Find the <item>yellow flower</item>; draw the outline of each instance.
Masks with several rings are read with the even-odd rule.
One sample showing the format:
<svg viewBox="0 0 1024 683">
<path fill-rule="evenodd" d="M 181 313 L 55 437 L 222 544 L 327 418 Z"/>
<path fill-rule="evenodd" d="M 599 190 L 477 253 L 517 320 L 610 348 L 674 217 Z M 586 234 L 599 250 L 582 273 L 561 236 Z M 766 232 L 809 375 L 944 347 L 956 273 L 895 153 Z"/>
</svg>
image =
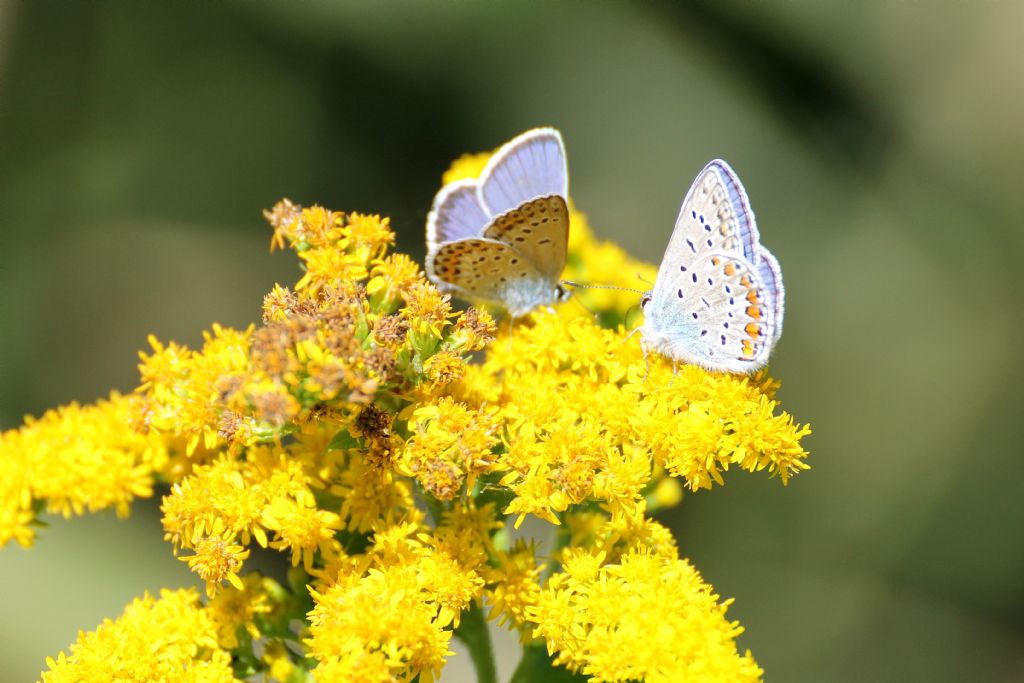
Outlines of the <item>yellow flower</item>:
<svg viewBox="0 0 1024 683">
<path fill-rule="evenodd" d="M 437 607 L 421 598 L 417 573 L 411 566 L 391 566 L 371 570 L 364 576 L 340 577 L 338 582 L 322 591 L 311 590 L 315 605 L 309 615 L 310 625 L 309 652 L 319 663 L 313 674 L 317 680 L 331 681 L 362 680 L 380 681 L 409 680 L 418 675 L 422 681 L 434 681 L 448 656 L 452 631 L 444 628 L 436 621 Z"/>
<path fill-rule="evenodd" d="M 187 449 L 190 454 L 201 444 L 208 449 L 217 446 L 221 438 L 220 431 L 223 404 L 224 378 L 247 373 L 249 369 L 249 350 L 253 327 L 241 332 L 214 324 L 212 332 L 204 333 L 205 341 L 202 351 L 196 352 L 172 343 L 166 347 L 153 337 L 149 339 L 153 354 L 140 353 L 141 363 L 139 367 L 143 382 L 138 390 L 147 396 L 147 424 L 160 431 L 180 435 L 187 440 Z"/>
<path fill-rule="evenodd" d="M 237 589 L 241 590 L 243 585 L 238 573 L 244 561 L 249 555 L 249 551 L 241 546 L 231 542 L 231 534 L 222 530 L 217 534 L 199 538 L 192 544 L 196 555 L 178 558 L 188 563 L 190 569 L 206 582 L 206 591 L 208 596 L 213 596 L 223 581 L 227 581 Z"/>
<path fill-rule="evenodd" d="M 81 406 L 75 403 L 48 412 L 38 419 L 28 418 L 22 428 L 0 434 L 0 547 L 13 540 L 26 547 L 32 544 L 35 532 L 30 526 L 34 520 L 33 501 L 44 502 L 47 510 L 68 517 L 113 507 L 120 517 L 128 516 L 133 499 L 152 496 L 154 475 L 165 467 L 168 460 L 165 445 L 154 435 L 135 431 L 134 422 L 143 402 L 138 397 L 115 394 L 91 406 Z"/>
<path fill-rule="evenodd" d="M 457 320 L 449 340 L 452 349 L 466 352 L 482 350 L 495 339 L 496 327 L 495 321 L 486 310 L 470 307 L 459 316 Z"/>
<path fill-rule="evenodd" d="M 606 563 L 604 552 L 567 551 L 561 572 L 552 575 L 541 592 L 536 605 L 528 610 L 529 619 L 536 625 L 532 635 L 545 639 L 550 650 L 557 652 L 556 662 L 601 682 L 641 680 L 656 683 L 682 681 L 759 681 L 762 673 L 749 652 L 739 654 L 734 641 L 743 628 L 724 617 L 730 601 L 722 602 L 686 560 L 666 557 L 639 547 L 626 553 L 615 563 Z"/>
<path fill-rule="evenodd" d="M 424 365 L 424 372 L 427 378 L 436 386 L 449 384 L 462 377 L 465 371 L 465 362 L 460 355 L 452 351 L 441 351 L 428 359 Z"/>
<path fill-rule="evenodd" d="M 405 254 L 391 254 L 386 257 L 374 260 L 370 278 L 366 286 L 367 294 L 380 305 L 390 312 L 393 303 L 400 298 L 416 283 L 422 281 L 422 274 L 418 265 Z"/>
<path fill-rule="evenodd" d="M 439 500 L 451 500 L 460 490 L 465 479 L 471 489 L 476 477 L 493 469 L 495 457 L 491 450 L 498 442 L 495 432 L 497 426 L 492 413 L 483 409 L 473 411 L 448 396 L 415 409 L 411 415 L 410 426 L 414 434 L 401 458 L 401 472 L 416 478 L 424 488 Z"/>
<path fill-rule="evenodd" d="M 301 561 L 308 572 L 312 569 L 314 552 L 319 550 L 324 558 L 329 559 L 340 551 L 340 546 L 334 537 L 334 531 L 342 527 L 339 515 L 289 498 L 276 498 L 269 507 L 265 508 L 262 515 L 262 524 L 268 529 L 274 531 L 277 538 L 269 543 L 271 548 L 291 550 L 292 556 L 292 565 L 296 566 Z"/>
<path fill-rule="evenodd" d="M 287 647 L 284 643 L 278 640 L 273 640 L 266 643 L 262 659 L 267 669 L 270 681 L 287 681 L 292 680 L 293 674 L 297 668 Z M 325 678 L 321 680 L 327 681 L 331 678 Z M 365 680 L 363 679 L 349 679 L 353 680 Z"/>
<path fill-rule="evenodd" d="M 312 248 L 300 253 L 301 258 L 305 261 L 306 273 L 296 284 L 295 289 L 315 293 L 339 279 L 364 280 L 368 275 L 365 256 L 340 250 L 335 246 L 331 245 L 323 247 Z"/>
<path fill-rule="evenodd" d="M 239 646 L 238 631 L 243 628 L 251 638 L 260 638 L 260 631 L 255 622 L 258 616 L 269 613 L 272 609 L 266 585 L 274 582 L 255 573 L 251 573 L 241 577 L 241 589 L 232 585 L 218 592 L 209 600 L 207 610 L 217 628 L 219 647 L 230 650 Z"/>
<path fill-rule="evenodd" d="M 340 516 L 345 522 L 346 528 L 361 533 L 369 531 L 378 520 L 391 521 L 392 517 L 403 515 L 414 506 L 412 493 L 408 481 L 395 477 L 391 471 L 373 467 L 360 457 L 354 456 L 350 458 L 348 466 L 337 478 L 338 483 L 331 487 L 331 492 L 341 498 Z"/>
<path fill-rule="evenodd" d="M 173 485 L 170 494 L 164 498 L 162 507 L 165 536 L 176 547 L 190 547 L 201 538 L 225 531 L 247 543 L 251 533 L 262 537 L 261 514 L 265 501 L 245 478 L 244 464 L 231 458 L 223 457 L 208 465 L 197 467 L 192 475 Z"/>
<path fill-rule="evenodd" d="M 520 539 L 511 551 L 498 553 L 497 558 L 497 567 L 486 570 L 484 574 L 487 581 L 486 595 L 492 607 L 488 619 L 497 619 L 500 626 L 508 624 L 519 630 L 522 638 L 526 639 L 534 626 L 528 620 L 528 614 L 537 606 L 541 591 L 540 576 L 546 564 L 537 561 L 535 546 Z"/>
<path fill-rule="evenodd" d="M 367 215 L 356 213 L 351 213 L 346 216 L 342 233 L 356 249 L 366 248 L 369 252 L 371 258 L 378 258 L 389 246 L 394 244 L 395 236 L 390 227 L 390 218 L 374 215 Z"/>
<path fill-rule="evenodd" d="M 78 641 L 70 647 L 71 654 L 60 653 L 56 659 L 47 658 L 48 671 L 42 673 L 42 683 L 76 683 L 80 681 L 136 681 L 140 683 L 151 681 L 181 681 L 197 683 L 227 683 L 236 681 L 232 673 L 231 655 L 218 647 L 216 626 L 206 610 L 199 605 L 197 593 L 190 589 L 173 591 L 163 590 L 159 601 L 147 595 L 132 602 L 117 621 L 107 620 L 93 632 L 80 632 Z"/>
<path fill-rule="evenodd" d="M 441 293 L 435 286 L 420 280 L 409 287 L 405 295 L 406 306 L 401 312 L 409 321 L 414 331 L 421 336 L 428 334 L 435 338 L 440 339 L 442 335 L 441 329 L 453 315 L 451 308 L 449 296 Z"/>
</svg>

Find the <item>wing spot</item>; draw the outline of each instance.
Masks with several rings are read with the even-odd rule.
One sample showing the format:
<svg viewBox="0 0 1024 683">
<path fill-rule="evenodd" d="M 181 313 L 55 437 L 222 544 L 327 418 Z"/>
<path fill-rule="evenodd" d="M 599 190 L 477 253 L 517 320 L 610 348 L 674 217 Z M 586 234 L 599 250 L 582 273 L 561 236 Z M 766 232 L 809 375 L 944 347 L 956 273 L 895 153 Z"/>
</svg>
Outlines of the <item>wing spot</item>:
<svg viewBox="0 0 1024 683">
<path fill-rule="evenodd" d="M 708 284 L 709 285 L 713 285 L 713 279 L 709 277 L 707 280 Z"/>
<path fill-rule="evenodd" d="M 697 218 L 697 214 L 695 210 L 694 210 L 690 212 L 692 216 L 695 220 Z"/>
<path fill-rule="evenodd" d="M 544 244 L 551 243 L 551 240 L 547 238 L 544 239 L 537 242 L 538 245 Z"/>
<path fill-rule="evenodd" d="M 707 335 L 708 331 L 705 329 L 703 330 L 701 330 L 700 335 L 702 337 Z"/>
<path fill-rule="evenodd" d="M 682 299 L 684 297 L 682 288 L 677 291 L 677 294 L 678 298 Z"/>
<path fill-rule="evenodd" d="M 725 334 L 720 336 L 721 344 L 724 346 L 726 343 L 726 338 Z"/>
<path fill-rule="evenodd" d="M 692 315 L 693 319 L 698 319 L 698 317 L 699 317 L 697 312 L 693 312 Z"/>
<path fill-rule="evenodd" d="M 693 283 L 696 283 L 698 279 L 698 277 L 696 273 L 693 273 L 692 275 L 692 279 Z"/>
<path fill-rule="evenodd" d="M 693 243 L 690 239 L 686 239 L 686 241 L 690 248 L 693 253 L 697 253 L 695 247 Z"/>
<path fill-rule="evenodd" d="M 686 266 L 685 265 L 681 265 L 680 267 L 680 271 L 682 272 L 686 272 L 687 270 Z"/>
</svg>

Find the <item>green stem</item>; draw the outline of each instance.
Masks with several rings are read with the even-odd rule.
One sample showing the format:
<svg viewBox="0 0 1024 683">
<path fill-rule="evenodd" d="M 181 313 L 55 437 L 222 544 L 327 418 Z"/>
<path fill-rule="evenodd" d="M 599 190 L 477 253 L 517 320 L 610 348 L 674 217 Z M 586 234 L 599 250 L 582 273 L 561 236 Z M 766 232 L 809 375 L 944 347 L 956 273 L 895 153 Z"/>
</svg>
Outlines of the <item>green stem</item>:
<svg viewBox="0 0 1024 683">
<path fill-rule="evenodd" d="M 455 635 L 468 647 L 477 675 L 477 683 L 497 683 L 497 677 L 493 649 L 487 623 L 481 607 L 474 602 L 467 610 L 462 613 L 459 627 L 455 630 Z"/>
</svg>

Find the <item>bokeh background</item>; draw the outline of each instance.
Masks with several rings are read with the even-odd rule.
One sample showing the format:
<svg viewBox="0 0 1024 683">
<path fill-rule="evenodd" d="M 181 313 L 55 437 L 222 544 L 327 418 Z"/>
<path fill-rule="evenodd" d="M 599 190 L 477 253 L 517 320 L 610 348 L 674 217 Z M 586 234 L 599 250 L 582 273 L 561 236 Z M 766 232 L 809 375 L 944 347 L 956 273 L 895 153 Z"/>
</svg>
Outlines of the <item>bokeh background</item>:
<svg viewBox="0 0 1024 683">
<path fill-rule="evenodd" d="M 194 345 L 213 321 L 240 327 L 258 319 L 262 295 L 276 282 L 295 282 L 298 262 L 289 253 L 272 253 L 260 210 L 282 198 L 392 216 L 402 248 L 421 257 L 424 219 L 444 167 L 460 152 L 488 150 L 533 125 L 558 125 L 568 144 L 572 194 L 598 233 L 650 261 L 659 261 L 683 193 L 706 160 L 720 155 L 736 167 L 751 196 L 765 242 L 782 262 L 787 288 L 786 332 L 772 362 L 785 409 L 813 425 L 811 468 L 785 488 L 764 476 L 734 474 L 723 489 L 691 495 L 665 519 L 676 531 L 683 551 L 733 605 L 729 613 L 748 628 L 742 639 L 774 681 L 1024 681 L 1024 468 L 1021 379 L 1024 140 L 1024 5 L 1006 1 L 867 0 L 855 3 L 753 0 L 606 2 L 167 2 L 13 0 L 0 7 L 0 427 L 74 399 L 85 402 L 136 385 L 136 354 L 149 334 Z M 44 661 L 146 590 L 193 582 L 162 540 L 155 500 L 124 522 L 106 515 L 54 521 L 31 552 L 9 547 L 0 553 L 0 678 L 34 681 Z M 445 681 L 471 680 L 465 655 L 446 669 Z M 501 666 L 507 676 L 516 659 L 515 642 L 504 639 Z"/>
</svg>

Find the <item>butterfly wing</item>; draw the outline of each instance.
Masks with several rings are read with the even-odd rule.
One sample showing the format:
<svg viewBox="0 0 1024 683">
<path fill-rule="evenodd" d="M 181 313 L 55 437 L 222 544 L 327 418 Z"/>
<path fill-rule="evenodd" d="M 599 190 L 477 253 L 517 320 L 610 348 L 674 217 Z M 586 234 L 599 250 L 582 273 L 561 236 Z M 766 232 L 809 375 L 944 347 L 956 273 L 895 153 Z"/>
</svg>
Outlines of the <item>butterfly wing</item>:
<svg viewBox="0 0 1024 683">
<path fill-rule="evenodd" d="M 445 185 L 436 196 L 427 222 L 427 245 L 429 251 L 436 245 L 470 237 L 479 237 L 491 218 L 479 201 L 478 186 L 476 180 L 462 180 Z"/>
<path fill-rule="evenodd" d="M 427 227 L 427 276 L 441 288 L 464 298 L 502 303 L 513 316 L 523 315 L 536 306 L 549 303 L 556 298 L 557 281 L 565 266 L 568 235 L 567 185 L 568 181 L 564 146 L 560 133 L 551 127 L 528 131 L 502 146 L 487 164 L 478 180 L 463 180 L 445 186 L 436 196 Z"/>
<path fill-rule="evenodd" d="M 784 300 L 785 292 L 782 277 L 781 269 L 775 257 L 763 246 L 758 246 L 757 271 L 764 286 L 768 305 L 773 311 L 774 326 L 772 337 L 773 343 L 779 339 L 782 333 L 784 312 Z"/>
<path fill-rule="evenodd" d="M 513 309 L 514 297 L 509 295 L 518 288 L 531 288 L 543 278 L 528 259 L 512 246 L 496 240 L 481 238 L 469 238 L 441 245 L 434 254 L 428 256 L 428 268 L 434 273 L 430 276 L 442 290 L 451 291 L 464 298 L 501 303 Z"/>
<path fill-rule="evenodd" d="M 501 147 L 488 163 L 480 177 L 479 184 L 479 197 L 482 204 L 492 217 L 502 214 L 538 197 L 553 195 L 568 197 L 568 175 L 564 145 L 561 134 L 554 128 L 539 128 L 523 133 Z"/>
<path fill-rule="evenodd" d="M 660 296 L 652 296 L 645 309 L 644 340 L 653 348 L 668 357 L 719 371 L 753 372 L 766 364 L 775 339 L 775 310 L 771 305 L 767 288 L 758 271 L 740 255 L 721 252 L 704 255 L 684 271 L 677 270 L 661 283 Z"/>
<path fill-rule="evenodd" d="M 558 195 L 550 195 L 532 200 L 497 217 L 484 231 L 485 237 L 497 240 L 512 246 L 530 261 L 553 289 L 566 265 L 569 222 L 568 209 L 564 199 Z"/>
<path fill-rule="evenodd" d="M 697 176 L 684 198 L 670 239 L 663 258 L 652 296 L 659 297 L 659 286 L 672 280 L 675 270 L 686 269 L 706 254 L 721 252 L 743 256 L 750 260 L 754 258 L 757 235 L 756 225 L 746 194 L 731 168 L 722 160 L 712 160 Z"/>
</svg>

